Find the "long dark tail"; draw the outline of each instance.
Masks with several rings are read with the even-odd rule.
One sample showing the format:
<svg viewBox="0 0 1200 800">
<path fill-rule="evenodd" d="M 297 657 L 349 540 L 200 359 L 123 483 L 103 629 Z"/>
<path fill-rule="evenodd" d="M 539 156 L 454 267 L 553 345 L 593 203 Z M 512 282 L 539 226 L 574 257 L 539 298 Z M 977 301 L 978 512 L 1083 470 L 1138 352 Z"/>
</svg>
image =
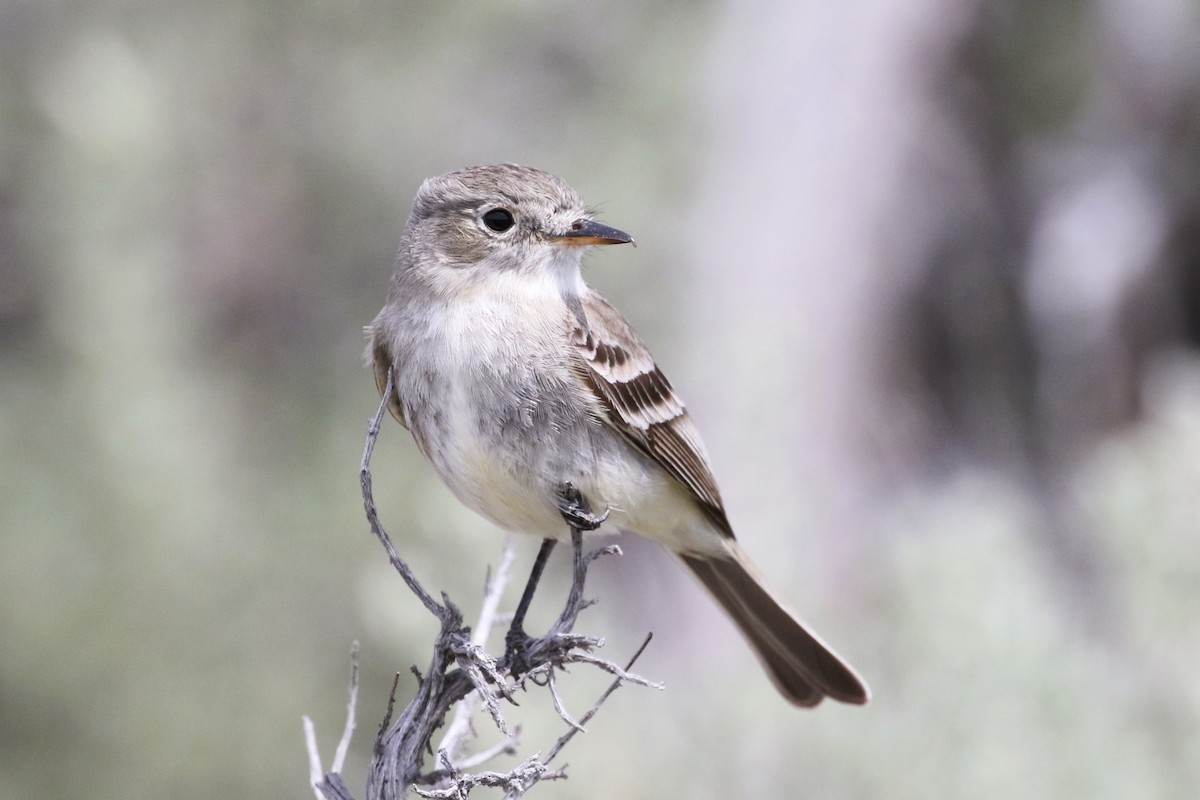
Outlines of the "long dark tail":
<svg viewBox="0 0 1200 800">
<path fill-rule="evenodd" d="M 862 704 L 869 700 L 870 691 L 853 669 L 812 633 L 778 601 L 767 587 L 757 569 L 738 547 L 730 558 L 722 558 L 681 555 L 683 560 L 736 623 L 756 652 L 779 691 L 793 704 L 813 707 L 826 697 L 845 703 Z"/>
</svg>

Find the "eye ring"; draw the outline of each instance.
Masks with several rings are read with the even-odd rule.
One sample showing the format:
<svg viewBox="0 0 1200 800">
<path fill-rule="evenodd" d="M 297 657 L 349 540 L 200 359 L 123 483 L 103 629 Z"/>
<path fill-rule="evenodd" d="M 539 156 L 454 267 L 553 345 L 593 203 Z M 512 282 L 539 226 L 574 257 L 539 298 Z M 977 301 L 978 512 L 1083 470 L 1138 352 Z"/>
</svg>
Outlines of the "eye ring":
<svg viewBox="0 0 1200 800">
<path fill-rule="evenodd" d="M 516 223 L 514 216 L 508 209 L 501 207 L 497 207 L 489 210 L 482 214 L 480 218 L 483 225 L 490 231 L 497 233 L 503 233 L 511 229 Z"/>
</svg>

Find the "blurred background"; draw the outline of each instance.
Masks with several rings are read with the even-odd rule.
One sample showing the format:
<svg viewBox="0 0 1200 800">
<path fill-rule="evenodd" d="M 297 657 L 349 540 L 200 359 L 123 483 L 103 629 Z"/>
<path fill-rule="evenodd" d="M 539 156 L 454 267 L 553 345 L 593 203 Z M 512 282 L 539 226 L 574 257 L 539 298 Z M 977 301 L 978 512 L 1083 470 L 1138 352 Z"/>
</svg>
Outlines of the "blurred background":
<svg viewBox="0 0 1200 800">
<path fill-rule="evenodd" d="M 641 541 L 594 568 L 582 631 L 606 636 L 605 656 L 623 662 L 649 630 L 656 638 L 637 668 L 668 689 L 622 688 L 564 753 L 571 780 L 537 787 L 531 797 L 1194 798 L 1200 791 L 1200 7 L 1192 0 L 870 0 L 859 2 L 549 3 L 0 0 L 0 797 L 311 797 L 299 717 L 313 716 L 327 760 L 342 727 L 350 641 L 362 641 L 363 691 L 347 781 L 358 793 L 393 673 L 426 667 L 435 624 L 395 577 L 363 520 L 356 475 L 367 421 L 377 403 L 360 332 L 383 302 L 393 252 L 419 180 L 464 165 L 513 160 L 559 173 L 640 245 L 593 253 L 586 274 L 641 330 L 698 419 L 738 535 L 786 596 L 873 684 L 873 704 L 798 712 L 780 701 L 733 629 L 674 562 Z M 399 425 L 386 425 L 373 466 L 383 520 L 424 583 L 474 610 L 503 536 L 452 501 Z M 524 752 L 546 751 L 563 728 L 544 697 L 523 701 Z M 607 681 L 580 669 L 566 680 L 570 710 L 581 715 Z M 562 551 L 534 610 L 546 622 L 566 588 Z M 521 537 L 516 594 L 538 543 Z M 497 740 L 481 719 L 481 745 Z"/>
</svg>

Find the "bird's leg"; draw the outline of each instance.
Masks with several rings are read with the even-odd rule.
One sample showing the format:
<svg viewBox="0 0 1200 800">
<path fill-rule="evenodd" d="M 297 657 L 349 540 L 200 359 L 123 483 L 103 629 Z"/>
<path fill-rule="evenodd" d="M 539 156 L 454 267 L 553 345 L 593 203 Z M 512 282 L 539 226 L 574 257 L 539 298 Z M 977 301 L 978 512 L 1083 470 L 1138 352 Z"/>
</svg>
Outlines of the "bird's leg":
<svg viewBox="0 0 1200 800">
<path fill-rule="evenodd" d="M 543 541 L 506 636 L 506 648 L 505 659 L 510 666 L 510 671 L 514 676 L 524 671 L 527 666 L 526 654 L 530 640 L 524 629 L 524 620 L 550 554 L 558 540 L 548 538 Z M 573 530 L 579 532 L 596 530 L 609 516 L 608 508 L 602 515 L 594 515 L 587 500 L 572 483 L 566 482 L 560 486 L 555 496 L 555 503 L 564 519 Z"/>
<path fill-rule="evenodd" d="M 524 629 L 524 620 L 541 576 L 551 552 L 557 543 L 556 539 L 544 538 L 506 636 L 506 648 L 505 659 L 510 665 L 510 670 L 514 676 L 523 671 L 525 666 L 525 656 L 529 639 Z"/>
<path fill-rule="evenodd" d="M 537 586 L 550 554 L 557 543 L 557 539 L 545 538 L 542 543 L 534 563 L 533 568 L 513 617 L 508 635 L 510 641 L 516 633 L 524 637 L 523 623 Z"/>
</svg>

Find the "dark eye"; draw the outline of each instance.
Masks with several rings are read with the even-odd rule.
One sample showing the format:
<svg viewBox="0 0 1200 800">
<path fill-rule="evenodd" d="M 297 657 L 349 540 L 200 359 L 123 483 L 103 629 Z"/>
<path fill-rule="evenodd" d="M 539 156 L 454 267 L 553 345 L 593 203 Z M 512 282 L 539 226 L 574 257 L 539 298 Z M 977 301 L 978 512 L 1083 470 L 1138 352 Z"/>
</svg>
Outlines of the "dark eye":
<svg viewBox="0 0 1200 800">
<path fill-rule="evenodd" d="M 486 212 L 482 217 L 482 221 L 489 230 L 499 233 L 509 230 L 515 223 L 512 213 L 506 209 L 502 208 L 495 208 Z"/>
</svg>

